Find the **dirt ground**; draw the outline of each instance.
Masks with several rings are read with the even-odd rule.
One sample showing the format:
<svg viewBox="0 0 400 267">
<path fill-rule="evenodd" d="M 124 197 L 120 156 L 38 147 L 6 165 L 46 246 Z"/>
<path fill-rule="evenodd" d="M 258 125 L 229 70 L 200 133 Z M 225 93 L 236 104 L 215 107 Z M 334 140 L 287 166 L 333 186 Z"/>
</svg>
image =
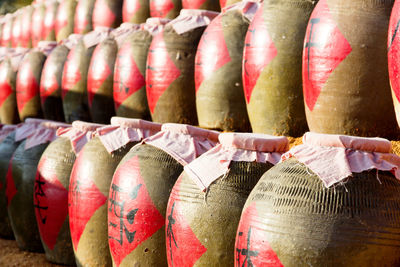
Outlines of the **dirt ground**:
<svg viewBox="0 0 400 267">
<path fill-rule="evenodd" d="M 20 250 L 17 245 L 16 240 L 10 240 L 0 239 L 0 266 L 3 267 L 56 267 L 62 265 L 57 265 L 49 263 L 45 258 L 44 253 L 32 253 Z"/>
</svg>

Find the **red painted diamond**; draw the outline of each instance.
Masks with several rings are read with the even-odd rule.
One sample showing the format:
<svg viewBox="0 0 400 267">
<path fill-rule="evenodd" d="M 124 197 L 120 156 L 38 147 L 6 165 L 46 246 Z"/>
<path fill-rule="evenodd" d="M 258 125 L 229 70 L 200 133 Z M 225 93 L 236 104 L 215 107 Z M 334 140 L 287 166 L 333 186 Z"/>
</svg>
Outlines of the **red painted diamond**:
<svg viewBox="0 0 400 267">
<path fill-rule="evenodd" d="M 174 7 L 174 2 L 173 4 L 172 0 L 150 0 L 150 16 L 153 17 L 158 17 L 165 18 L 168 14 Z"/>
<path fill-rule="evenodd" d="M 110 250 L 115 264 L 119 266 L 123 259 L 139 246 L 140 244 L 148 239 L 164 226 L 164 218 L 155 206 L 148 192 L 140 171 L 139 158 L 136 156 L 128 160 L 123 165 L 119 166 L 114 175 L 110 190 L 108 209 L 108 229 Z"/>
<path fill-rule="evenodd" d="M 243 66 L 243 74 L 244 90 L 247 103 L 251 102 L 250 101 L 253 90 L 262 71 L 277 55 L 277 50 L 272 40 L 264 23 L 262 13 L 263 15 L 263 9 L 259 8 L 252 22 L 249 27 L 245 42 Z"/>
<path fill-rule="evenodd" d="M 330 11 L 326 0 L 323 0 L 318 3 L 311 16 L 309 24 L 307 28 L 304 51 L 303 52 L 303 86 L 305 101 L 308 107 L 312 112 L 322 89 L 330 75 L 347 56 L 351 53 L 352 49 L 350 45 L 338 28 L 330 13 Z"/>
<path fill-rule="evenodd" d="M 0 107 L 2 106 L 7 99 L 12 93 L 12 88 L 9 80 L 7 76 L 8 76 L 8 71 L 7 71 L 5 66 L 6 62 L 4 62 L 0 64 Z"/>
<path fill-rule="evenodd" d="M 185 218 L 185 213 L 181 206 L 184 202 L 179 197 L 181 180 L 181 176 L 177 181 L 171 193 L 167 209 L 166 220 L 166 244 L 168 264 L 170 266 L 193 266 L 196 262 L 207 250 L 198 239 Z"/>
<path fill-rule="evenodd" d="M 6 176 L 6 191 L 7 203 L 7 207 L 9 206 L 12 200 L 16 194 L 17 193 L 17 189 L 14 182 L 12 172 L 12 164 L 13 158 L 11 158 L 8 168 Z"/>
<path fill-rule="evenodd" d="M 68 55 L 67 60 L 64 66 L 62 81 L 62 98 L 64 99 L 69 90 L 75 86 L 80 80 L 81 82 L 81 75 L 79 67 L 79 61 L 76 55 L 76 48 L 72 48 Z"/>
<path fill-rule="evenodd" d="M 396 1 L 393 7 L 389 25 L 388 44 L 388 59 L 390 80 L 392 89 L 396 97 L 397 101 L 400 101 L 400 37 L 400 5 L 400 1 Z"/>
<path fill-rule="evenodd" d="M 198 49 L 195 60 L 195 78 L 196 92 L 197 92 L 203 81 L 209 79 L 213 74 L 217 70 L 223 66 L 227 63 L 231 61 L 231 59 L 224 37 L 221 24 L 222 16 L 220 15 L 214 19 L 206 29 L 198 45 Z"/>
<path fill-rule="evenodd" d="M 154 37 L 149 50 L 147 62 L 146 77 L 146 89 L 148 102 L 151 113 L 153 113 L 157 103 L 160 97 L 167 89 L 171 84 L 174 81 L 179 77 L 181 73 L 169 56 L 167 48 L 164 39 L 162 32 Z"/>
</svg>

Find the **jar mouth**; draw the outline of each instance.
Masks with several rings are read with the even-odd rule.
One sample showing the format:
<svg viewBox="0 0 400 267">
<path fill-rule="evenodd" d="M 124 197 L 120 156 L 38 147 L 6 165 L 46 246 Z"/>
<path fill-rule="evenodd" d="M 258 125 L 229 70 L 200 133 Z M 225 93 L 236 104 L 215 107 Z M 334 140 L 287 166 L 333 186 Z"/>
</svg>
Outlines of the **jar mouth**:
<svg viewBox="0 0 400 267">
<path fill-rule="evenodd" d="M 287 152 L 289 148 L 289 141 L 286 137 L 282 136 L 274 136 L 265 134 L 249 133 L 221 133 L 218 138 L 221 144 L 225 147 L 232 147 L 246 150 L 262 152 Z"/>
</svg>

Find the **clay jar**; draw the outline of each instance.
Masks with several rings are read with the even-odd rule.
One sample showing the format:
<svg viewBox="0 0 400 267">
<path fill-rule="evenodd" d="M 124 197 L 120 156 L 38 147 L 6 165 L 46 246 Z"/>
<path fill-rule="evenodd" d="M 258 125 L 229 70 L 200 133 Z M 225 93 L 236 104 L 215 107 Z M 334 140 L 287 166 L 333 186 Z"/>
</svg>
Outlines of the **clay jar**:
<svg viewBox="0 0 400 267">
<path fill-rule="evenodd" d="M 108 37 L 110 33 L 110 29 L 99 29 L 99 30 L 88 33 L 80 40 L 77 43 L 69 52 L 64 68 L 62 76 L 62 98 L 65 121 L 71 123 L 76 120 L 91 121 L 88 104 L 87 87 L 87 78 L 88 70 L 91 58 L 96 45 Z"/>
<path fill-rule="evenodd" d="M 59 5 L 59 1 L 57 0 L 51 0 L 45 3 L 45 13 L 43 23 L 43 33 L 42 31 L 43 36 L 43 40 L 50 41 L 55 41 L 56 39 L 55 29 L 55 25 L 58 7 Z"/>
<path fill-rule="evenodd" d="M 218 0 L 182 0 L 182 8 L 185 9 L 200 9 L 216 11 L 220 11 L 220 6 Z"/>
<path fill-rule="evenodd" d="M 46 9 L 46 7 L 44 3 L 38 3 L 33 5 L 34 9 L 32 15 L 31 22 L 29 25 L 25 25 L 26 27 L 30 27 L 32 44 L 33 47 L 37 47 L 38 43 L 43 40 L 43 35 L 44 29 L 43 25 Z"/>
<path fill-rule="evenodd" d="M 153 17 L 172 19 L 176 18 L 179 14 L 181 9 L 182 9 L 182 4 L 180 0 L 149 0 L 150 2 L 150 16 Z"/>
<path fill-rule="evenodd" d="M 150 114 L 146 94 L 146 84 L 145 79 L 147 56 L 150 44 L 154 36 L 158 34 L 169 21 L 169 19 L 149 18 L 140 30 L 130 33 L 126 38 L 124 42 L 120 45 L 116 58 L 114 70 L 114 77 L 113 92 L 114 106 L 117 116 L 144 119 L 150 120 Z"/>
<path fill-rule="evenodd" d="M 43 65 L 48 55 L 57 44 L 56 42 L 46 42 L 44 41 L 39 43 L 37 48 L 30 50 L 24 57 L 19 66 L 16 81 L 16 96 L 19 115 L 21 121 L 22 121 L 29 117 L 35 117 L 39 118 L 43 116 L 40 101 L 40 83 Z"/>
<path fill-rule="evenodd" d="M 161 132 L 149 138 L 145 139 L 143 143 L 132 148 L 119 164 L 114 174 L 110 189 L 108 207 L 108 224 L 109 244 L 114 266 L 168 266 L 165 250 L 165 222 L 167 203 L 172 187 L 183 170 L 183 166 L 189 163 L 215 145 L 219 133 L 181 124 L 164 124 Z"/>
<path fill-rule="evenodd" d="M 12 33 L 14 17 L 12 14 L 7 14 L 6 16 L 5 14 L 4 21 L 2 31 L 2 46 L 7 47 L 11 47 L 12 45 Z"/>
<path fill-rule="evenodd" d="M 14 20 L 12 28 L 12 34 L 11 39 L 12 43 L 12 47 L 19 47 L 20 45 L 21 32 L 22 24 L 22 9 L 18 9 L 14 14 L 13 12 Z"/>
<path fill-rule="evenodd" d="M 259 134 L 237 133 L 221 133 L 219 137 L 220 144 L 189 164 L 184 167 L 185 172 L 180 176 L 171 192 L 168 204 L 166 218 L 166 245 L 168 262 L 169 266 L 211 266 L 218 262 L 219 266 L 231 266 L 235 259 L 234 248 L 237 227 L 242 209 L 250 192 L 264 173 L 280 160 L 282 153 L 288 151 L 288 140 L 284 137 L 276 137 Z"/>
<path fill-rule="evenodd" d="M 400 157 L 390 153 L 391 145 L 389 141 L 379 138 L 361 138 L 307 133 L 303 138 L 304 144 L 293 148 L 283 156 L 284 161 L 264 174 L 249 196 L 242 213 L 238 229 L 235 246 L 235 266 L 252 263 L 255 267 L 267 262 L 272 266 L 297 266 L 301 265 L 316 266 L 393 266 L 399 264 L 399 242 L 396 237 L 400 226 L 398 210 L 400 187 L 398 168 L 400 164 Z"/>
<path fill-rule="evenodd" d="M 26 26 L 27 25 L 31 25 L 32 21 L 32 16 L 34 9 L 35 8 L 31 5 L 32 6 L 28 6 L 24 7 L 22 12 L 23 12 L 21 21 L 21 25 L 26 25 L 24 26 L 26 27 L 21 27 L 21 30 L 20 43 L 22 47 L 28 48 L 32 47 L 31 33 L 31 29 L 30 26 Z"/>
<path fill-rule="evenodd" d="M 45 121 L 36 127 L 32 135 L 28 136 L 18 147 L 14 153 L 9 168 L 11 168 L 7 176 L 7 185 L 8 213 L 15 238 L 20 249 L 36 252 L 42 252 L 43 250 L 40 240 L 39 232 L 37 226 L 35 216 L 35 208 L 43 209 L 41 205 L 34 204 L 34 196 L 41 195 L 42 191 L 37 187 L 34 186 L 36 177 L 37 166 L 43 152 L 51 141 L 57 137 L 55 133 L 58 127 L 66 127 L 66 125 L 49 121 Z"/>
<path fill-rule="evenodd" d="M 56 20 L 55 24 L 55 28 L 56 40 L 59 42 L 67 38 L 68 38 L 68 36 L 74 32 L 74 19 L 77 2 L 76 0 L 64 0 L 59 3 L 58 7 Z"/>
<path fill-rule="evenodd" d="M 94 7 L 92 20 L 94 30 L 98 26 L 113 28 L 117 28 L 122 22 L 122 8 L 123 0 L 96 0 Z"/>
<path fill-rule="evenodd" d="M 111 120 L 111 125 L 97 130 L 96 137 L 87 143 L 78 156 L 74 164 L 70 178 L 68 202 L 69 204 L 69 218 L 71 235 L 77 266 L 111 266 L 111 261 L 110 252 L 108 244 L 107 221 L 107 201 L 110 188 L 110 184 L 116 167 L 132 146 L 139 142 L 144 138 L 153 134 L 160 130 L 161 125 L 139 120 L 120 118 L 116 117 Z"/>
<path fill-rule="evenodd" d="M 89 32 L 93 30 L 92 20 L 94 5 L 96 0 L 78 0 L 78 2 L 76 8 L 75 16 L 74 21 L 74 33 L 79 34 L 84 34 Z"/>
<path fill-rule="evenodd" d="M 249 117 L 253 132 L 293 136 L 302 136 L 307 129 L 302 88 L 302 56 L 304 37 L 310 15 L 316 1 L 292 0 L 294 1 L 279 1 L 263 3 L 261 8 L 257 12 L 250 26 L 246 36 L 243 60 L 243 84 Z"/>
<path fill-rule="evenodd" d="M 12 124 L 20 122 L 17 106 L 16 97 L 16 80 L 19 63 L 20 63 L 28 50 L 21 48 L 15 49 L 17 50 L 12 49 L 8 51 L 7 55 L 0 63 L 0 121 L 5 124 Z"/>
<path fill-rule="evenodd" d="M 400 59 L 399 61 L 400 55 L 400 44 L 399 39 L 398 32 L 400 17 L 400 4 L 397 0 L 394 5 L 392 11 L 389 24 L 388 41 L 387 45 L 388 49 L 388 58 L 389 72 L 390 82 L 392 90 L 392 96 L 396 114 L 398 125 L 400 125 L 400 92 L 399 71 Z"/>
<path fill-rule="evenodd" d="M 166 25 L 163 31 L 154 37 L 151 44 L 147 58 L 146 85 L 147 98 L 151 114 L 153 121 L 163 123 L 170 122 L 197 125 L 197 118 L 195 110 L 195 86 L 194 81 L 195 57 L 198 43 L 206 27 L 217 14 L 217 12 L 197 10 L 182 10 L 180 16 Z"/>
<path fill-rule="evenodd" d="M 206 128 L 217 129 L 221 129 L 225 131 L 249 131 L 250 125 L 246 109 L 241 76 L 242 70 L 241 64 L 243 56 L 244 39 L 251 20 L 258 8 L 259 3 L 251 1 L 245 1 L 224 10 L 219 16 L 214 19 L 204 33 L 200 41 L 197 52 L 195 64 L 196 102 L 197 114 L 200 126 Z"/>
<path fill-rule="evenodd" d="M 2 136 L 2 140 L 0 143 L 0 184 L 3 186 L 0 186 L 0 237 L 9 239 L 13 238 L 13 234 L 8 215 L 7 210 L 6 180 L 9 163 L 12 157 L 12 155 L 20 143 L 15 141 L 15 130 L 16 126 L 7 125 L 2 127 L 0 131 L 0 135 Z M 5 133 L 8 135 L 4 138 Z"/>
<path fill-rule="evenodd" d="M 123 22 L 129 22 L 137 24 L 146 22 L 147 18 L 150 17 L 150 13 L 149 2 L 148 0 L 124 0 L 122 10 Z"/>
<path fill-rule="evenodd" d="M 54 263 L 68 265 L 75 265 L 75 260 L 72 245 L 69 227 L 68 204 L 68 188 L 71 171 L 77 155 L 83 147 L 91 138 L 94 131 L 103 125 L 75 121 L 71 127 L 60 129 L 57 133 L 58 137 L 55 141 L 51 142 L 43 153 L 38 164 L 37 172 L 35 182 L 35 191 L 40 190 L 41 194 L 34 194 L 34 200 L 36 220 L 39 229 L 41 241 L 46 254 L 46 259 Z"/>
<path fill-rule="evenodd" d="M 361 136 L 378 136 L 390 138 L 397 135 L 396 120 L 389 88 L 390 88 L 387 67 L 387 48 L 385 44 L 390 14 L 394 1 L 386 0 L 350 1 L 328 0 L 320 0 L 311 15 L 304 42 L 303 61 L 303 86 L 307 121 L 310 130 L 314 132 L 333 134 L 347 134 Z"/>
<path fill-rule="evenodd" d="M 139 29 L 139 25 L 129 23 L 125 23 L 120 27 L 114 30 L 109 37 L 104 40 L 97 45 L 93 53 L 89 67 L 87 79 L 88 101 L 90 113 L 93 121 L 99 123 L 106 123 L 115 115 L 113 93 L 113 87 L 114 67 L 118 50 L 118 44 L 123 42 L 126 36 Z"/>
</svg>

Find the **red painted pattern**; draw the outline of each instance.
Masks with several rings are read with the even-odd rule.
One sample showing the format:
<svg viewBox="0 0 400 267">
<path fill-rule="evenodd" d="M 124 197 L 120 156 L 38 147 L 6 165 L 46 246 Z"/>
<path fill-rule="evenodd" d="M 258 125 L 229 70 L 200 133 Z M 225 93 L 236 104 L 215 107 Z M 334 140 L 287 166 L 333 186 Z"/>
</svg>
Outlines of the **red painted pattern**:
<svg viewBox="0 0 400 267">
<path fill-rule="evenodd" d="M 69 90 L 75 86 L 82 79 L 80 70 L 79 69 L 79 57 L 76 56 L 76 51 L 75 47 L 70 50 L 70 51 L 67 57 L 64 67 L 62 79 L 62 98 L 64 99 Z"/>
<path fill-rule="evenodd" d="M 55 30 L 56 36 L 58 35 L 60 31 L 68 25 L 68 22 L 70 18 L 71 20 L 68 8 L 68 2 L 70 1 L 61 1 L 59 4 L 56 18 L 55 25 Z"/>
<path fill-rule="evenodd" d="M 57 6 L 58 8 L 57 2 L 55 2 L 47 4 L 46 9 L 46 10 L 43 22 L 43 39 L 46 39 L 49 35 L 51 32 L 55 30 L 55 26 L 57 11 Z"/>
<path fill-rule="evenodd" d="M 115 106 L 115 109 L 118 109 L 120 105 L 132 95 L 138 91 L 146 85 L 145 79 L 133 58 L 132 52 L 133 52 L 129 43 L 125 43 L 119 51 L 117 57 L 115 64 L 114 82 L 113 89 L 113 94 Z"/>
<path fill-rule="evenodd" d="M 77 249 L 81 237 L 86 225 L 96 211 L 107 202 L 107 197 L 102 193 L 91 179 L 85 177 L 86 171 L 85 161 L 83 160 L 82 153 L 80 153 L 76 160 L 71 173 L 68 198 L 68 208 L 70 228 L 72 242 L 75 250 Z"/>
<path fill-rule="evenodd" d="M 165 18 L 168 14 L 170 11 L 174 9 L 174 4 L 172 0 L 150 0 L 150 16 L 153 17 L 158 17 Z"/>
<path fill-rule="evenodd" d="M 95 29 L 97 26 L 112 27 L 112 26 L 116 19 L 116 16 L 110 8 L 105 0 L 96 0 L 93 13 L 93 28 Z"/>
<path fill-rule="evenodd" d="M 166 244 L 168 264 L 170 266 L 188 267 L 193 266 L 196 262 L 207 250 L 207 249 L 198 239 L 185 218 L 185 210 L 181 208 L 186 203 L 179 198 L 180 190 L 180 186 L 182 181 L 182 177 L 179 177 L 171 192 L 171 194 L 168 202 L 166 218 L 165 225 L 166 223 Z"/>
<path fill-rule="evenodd" d="M 34 192 L 33 196 L 36 218 L 42 240 L 52 250 L 55 245 L 62 226 L 68 215 L 68 192 L 58 179 L 54 169 L 45 165 L 53 163 L 48 163 L 47 158 L 42 157 L 38 165 L 38 171 L 35 178 Z"/>
<path fill-rule="evenodd" d="M 200 9 L 200 7 L 208 0 L 182 0 L 182 8 L 185 9 Z"/>
<path fill-rule="evenodd" d="M 50 55 L 43 67 L 42 72 L 40 86 L 40 95 L 42 104 L 44 104 L 47 98 L 48 97 L 54 94 L 59 88 L 59 86 L 56 75 L 57 75 L 56 70 L 56 68 L 50 64 L 49 63 L 49 58 L 52 56 Z"/>
<path fill-rule="evenodd" d="M 91 108 L 93 101 L 95 95 L 108 77 L 113 76 L 113 71 L 111 71 L 110 67 L 107 62 L 107 58 L 111 55 L 105 53 L 104 48 L 99 44 L 95 49 L 91 60 L 88 72 L 87 81 L 88 99 L 88 103 Z"/>
<path fill-rule="evenodd" d="M 22 29 L 21 18 L 22 20 L 21 14 L 14 18 L 14 21 L 12 29 L 12 46 L 15 47 L 19 46 L 20 39 L 21 37 L 21 27 Z"/>
<path fill-rule="evenodd" d="M 140 172 L 139 158 L 136 156 L 128 160 L 123 165 L 119 166 L 114 175 L 111 185 L 108 206 L 108 229 L 110 250 L 115 264 L 119 266 L 123 259 L 139 246 L 140 244 L 148 239 L 164 226 L 164 218 L 155 206 L 148 192 L 145 184 Z"/>
<path fill-rule="evenodd" d="M 32 23 L 30 24 L 32 43 L 32 47 L 36 47 L 39 42 L 43 39 L 44 23 L 44 13 L 42 9 L 42 5 L 37 5 L 33 12 L 32 17 Z"/>
<path fill-rule="evenodd" d="M 227 0 L 222 0 L 218 1 L 220 2 L 221 9 L 225 7 L 227 2 Z"/>
<path fill-rule="evenodd" d="M 12 94 L 13 90 L 9 77 L 8 78 L 9 71 L 7 67 L 5 62 L 1 62 L 3 63 L 0 63 L 0 109 L 4 103 L 11 94 Z"/>
<path fill-rule="evenodd" d="M 123 14 L 123 22 L 130 22 L 131 18 L 134 17 L 137 11 L 140 10 L 141 4 L 140 5 L 140 0 L 124 0 L 123 5 L 122 16 Z"/>
<path fill-rule="evenodd" d="M 263 69 L 276 57 L 278 52 L 269 34 L 263 19 L 263 8 L 259 8 L 253 20 L 250 25 L 245 39 L 245 43 L 243 63 L 243 79 L 244 91 L 247 103 L 251 102 L 250 101 L 253 90 Z"/>
<path fill-rule="evenodd" d="M 223 66 L 227 63 L 231 61 L 231 58 L 224 38 L 222 26 L 221 22 L 223 17 L 220 15 L 214 19 L 206 29 L 199 43 L 197 52 L 195 60 L 195 77 L 196 93 L 204 80 L 205 81 L 210 78 L 214 72 Z"/>
<path fill-rule="evenodd" d="M 388 44 L 388 55 L 389 73 L 392 90 L 397 100 L 400 101 L 400 31 L 399 33 L 400 27 L 400 2 L 396 0 L 393 7 L 389 25 Z"/>
<path fill-rule="evenodd" d="M 21 63 L 17 74 L 16 91 L 16 95 L 18 110 L 21 114 L 25 106 L 30 100 L 39 95 L 40 87 L 38 82 L 35 77 L 33 73 L 32 67 L 29 60 L 29 57 L 25 57 L 25 58 Z"/>
<path fill-rule="evenodd" d="M 235 267 L 254 266 L 260 266 L 281 267 L 285 266 L 280 261 L 278 257 L 269 244 L 263 230 L 258 225 L 261 220 L 258 216 L 255 202 L 248 207 L 242 215 L 238 228 L 235 244 Z"/>
<path fill-rule="evenodd" d="M 312 112 L 322 89 L 331 74 L 347 56 L 351 53 L 352 49 L 350 45 L 338 28 L 335 21 L 333 19 L 326 0 L 321 0 L 315 8 L 311 16 L 307 29 L 303 54 L 303 86 L 305 101 L 308 107 Z"/>
<path fill-rule="evenodd" d="M 172 82 L 176 80 L 180 75 L 181 73 L 169 56 L 163 36 L 163 32 L 154 37 L 150 47 L 147 60 L 146 79 L 146 89 L 148 102 L 151 113 L 153 113 L 157 103 L 161 95 L 165 92 Z"/>
<path fill-rule="evenodd" d="M 85 6 L 84 3 L 86 0 L 82 0 L 78 1 L 75 13 L 74 24 L 74 33 L 78 34 L 82 34 L 85 29 L 89 23 L 89 22 L 87 19 L 87 13 L 88 11 Z"/>
<path fill-rule="evenodd" d="M 13 177 L 12 170 L 12 166 L 13 156 L 10 160 L 6 176 L 6 192 L 7 204 L 7 208 L 11 203 L 12 199 L 13 199 L 17 192 L 17 189 L 14 182 Z"/>
<path fill-rule="evenodd" d="M 20 43 L 22 47 L 28 47 L 31 39 L 31 30 L 29 26 L 25 26 L 27 25 L 31 25 L 32 15 L 31 13 L 30 15 L 30 11 L 27 7 L 27 9 L 25 9 L 21 16 L 21 25 L 24 25 L 24 27 L 21 27 L 21 30 Z"/>
</svg>

